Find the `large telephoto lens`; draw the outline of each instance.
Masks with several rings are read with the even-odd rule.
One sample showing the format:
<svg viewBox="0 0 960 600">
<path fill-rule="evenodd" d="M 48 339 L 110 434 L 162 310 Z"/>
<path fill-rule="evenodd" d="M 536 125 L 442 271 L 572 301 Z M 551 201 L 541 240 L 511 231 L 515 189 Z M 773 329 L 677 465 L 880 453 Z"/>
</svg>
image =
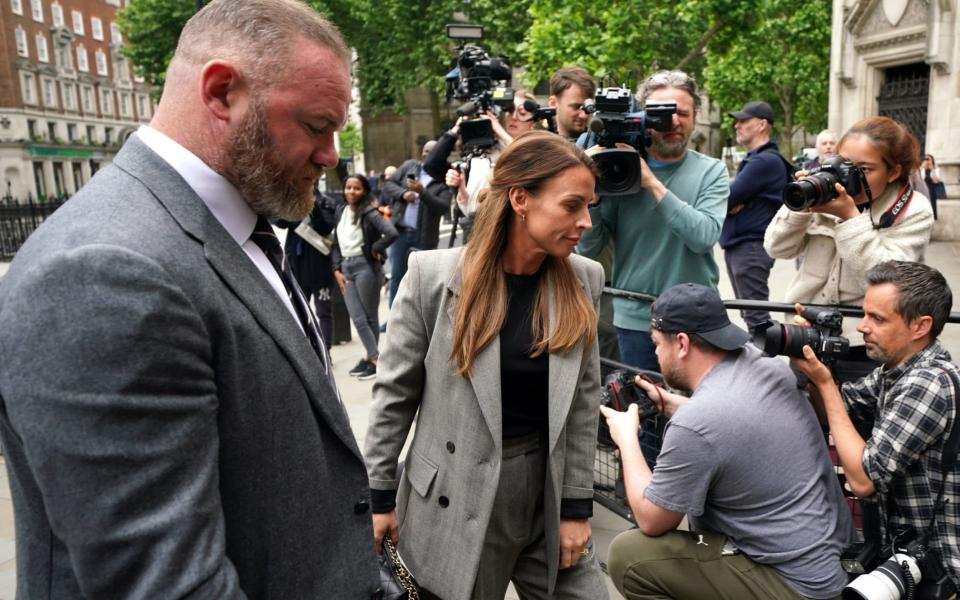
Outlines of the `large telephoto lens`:
<svg viewBox="0 0 960 600">
<path fill-rule="evenodd" d="M 785 356 L 803 358 L 802 348 L 805 344 L 816 350 L 821 345 L 821 334 L 816 328 L 788 324 L 772 323 L 766 330 L 758 329 L 755 335 L 754 344 L 762 349 L 764 353 L 770 356 Z"/>
<path fill-rule="evenodd" d="M 823 204 L 832 200 L 838 196 L 835 186 L 838 180 L 832 173 L 822 171 L 803 177 L 797 181 L 788 183 L 783 192 L 783 202 L 790 210 L 797 211 Z"/>
<path fill-rule="evenodd" d="M 913 598 L 912 591 L 908 596 L 908 586 L 907 579 L 904 575 L 904 562 L 909 570 L 912 577 L 912 583 L 919 583 L 921 579 L 921 573 L 915 559 L 905 554 L 896 554 L 871 572 L 860 576 L 850 583 L 842 592 L 842 600 L 897 600 L 907 597 Z"/>
<path fill-rule="evenodd" d="M 599 191 L 601 195 L 614 196 L 626 195 L 640 193 L 640 169 L 639 154 L 634 150 L 622 148 L 608 148 L 595 153 L 592 157 L 600 172 Z"/>
</svg>

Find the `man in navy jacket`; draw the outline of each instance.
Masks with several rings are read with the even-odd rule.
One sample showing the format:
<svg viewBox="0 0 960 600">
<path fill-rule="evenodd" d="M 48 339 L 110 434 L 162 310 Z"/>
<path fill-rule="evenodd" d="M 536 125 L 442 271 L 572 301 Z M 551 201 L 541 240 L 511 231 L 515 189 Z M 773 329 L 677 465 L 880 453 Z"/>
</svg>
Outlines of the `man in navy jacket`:
<svg viewBox="0 0 960 600">
<path fill-rule="evenodd" d="M 737 175 L 730 186 L 727 215 L 722 230 L 719 242 L 725 253 L 726 266 L 736 297 L 742 299 L 769 300 L 768 277 L 774 261 L 762 247 L 765 230 L 782 203 L 782 191 L 793 174 L 781 156 L 776 141 L 769 139 L 774 117 L 770 105 L 762 101 L 748 102 L 741 111 L 729 113 L 736 121 L 736 141 L 749 151 L 740 164 Z M 751 331 L 771 317 L 767 311 L 748 310 L 742 312 L 744 320 Z"/>
</svg>

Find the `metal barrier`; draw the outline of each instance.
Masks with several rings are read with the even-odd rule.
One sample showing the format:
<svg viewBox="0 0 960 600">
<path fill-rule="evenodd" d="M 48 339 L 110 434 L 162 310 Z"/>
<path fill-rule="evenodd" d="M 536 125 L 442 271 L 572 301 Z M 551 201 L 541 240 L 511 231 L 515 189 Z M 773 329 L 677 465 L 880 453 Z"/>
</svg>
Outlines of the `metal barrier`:
<svg viewBox="0 0 960 600">
<path fill-rule="evenodd" d="M 36 200 L 29 194 L 25 201 L 8 196 L 0 198 L 0 259 L 11 259 L 26 240 L 40 224 L 65 202 L 67 198 L 52 198 L 44 200 Z"/>
</svg>

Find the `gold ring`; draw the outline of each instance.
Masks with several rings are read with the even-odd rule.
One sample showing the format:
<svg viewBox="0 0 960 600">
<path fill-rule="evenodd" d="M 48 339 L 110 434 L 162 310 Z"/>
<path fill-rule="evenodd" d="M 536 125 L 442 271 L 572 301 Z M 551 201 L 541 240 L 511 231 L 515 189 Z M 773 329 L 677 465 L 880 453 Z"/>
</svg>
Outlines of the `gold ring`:
<svg viewBox="0 0 960 600">
<path fill-rule="evenodd" d="M 580 551 L 580 555 L 583 556 L 587 556 L 589 553 L 589 549 L 585 547 Z"/>
</svg>

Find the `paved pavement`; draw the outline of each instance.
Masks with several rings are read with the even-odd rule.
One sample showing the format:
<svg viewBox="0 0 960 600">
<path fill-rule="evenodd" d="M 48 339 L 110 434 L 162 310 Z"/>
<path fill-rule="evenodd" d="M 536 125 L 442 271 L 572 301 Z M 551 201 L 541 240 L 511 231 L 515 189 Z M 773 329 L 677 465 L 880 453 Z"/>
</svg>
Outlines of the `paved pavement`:
<svg viewBox="0 0 960 600">
<path fill-rule="evenodd" d="M 362 441 L 368 416 L 372 381 L 362 382 L 349 376 L 347 372 L 362 354 L 362 348 L 355 333 L 352 341 L 332 348 L 331 352 L 334 364 L 334 370 L 355 434 Z M 13 514 L 6 473 L 4 468 L 0 474 L 0 600 L 10 600 L 15 596 L 15 564 Z M 629 528 L 629 523 L 595 504 L 596 514 L 592 525 L 598 554 L 602 561 L 606 559 L 609 542 L 618 533 Z M 927 262 L 942 271 L 950 282 L 960 282 L 960 243 L 936 242 L 928 249 Z M 792 261 L 777 261 L 770 279 L 773 300 L 779 301 L 794 272 Z M 947 348 L 956 356 L 960 356 L 960 325 L 949 325 L 941 338 Z M 731 288 L 724 272 L 721 276 L 720 292 L 723 298 L 733 298 Z M 960 310 L 960 293 L 955 292 L 954 311 Z M 386 319 L 386 301 L 381 304 L 381 321 Z M 722 252 L 717 248 L 716 255 L 723 272 Z M 8 265 L 0 262 L 0 277 L 4 274 Z M 731 311 L 731 318 L 742 324 L 736 311 Z M 511 600 L 518 597 L 511 589 L 506 598 Z M 610 585 L 611 598 L 620 598 Z M 446 240 L 442 240 L 441 247 L 446 247 Z"/>
</svg>

